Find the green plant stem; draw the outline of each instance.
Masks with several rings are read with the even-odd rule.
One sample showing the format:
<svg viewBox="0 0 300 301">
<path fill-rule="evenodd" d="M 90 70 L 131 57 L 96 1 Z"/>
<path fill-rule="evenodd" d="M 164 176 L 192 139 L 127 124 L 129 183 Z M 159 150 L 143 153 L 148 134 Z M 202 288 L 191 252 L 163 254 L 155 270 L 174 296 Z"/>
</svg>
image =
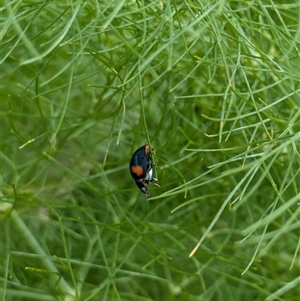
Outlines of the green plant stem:
<svg viewBox="0 0 300 301">
<path fill-rule="evenodd" d="M 21 233 L 22 233 L 24 238 L 32 248 L 36 254 L 40 255 L 41 260 L 44 266 L 49 272 L 50 276 L 52 280 L 56 285 L 58 290 L 62 292 L 65 296 L 65 300 L 72 301 L 70 300 L 75 300 L 75 294 L 74 290 L 69 285 L 61 275 L 52 261 L 38 242 L 33 235 L 16 211 L 17 210 L 13 210 L 10 217 L 12 221 L 19 231 Z"/>
</svg>

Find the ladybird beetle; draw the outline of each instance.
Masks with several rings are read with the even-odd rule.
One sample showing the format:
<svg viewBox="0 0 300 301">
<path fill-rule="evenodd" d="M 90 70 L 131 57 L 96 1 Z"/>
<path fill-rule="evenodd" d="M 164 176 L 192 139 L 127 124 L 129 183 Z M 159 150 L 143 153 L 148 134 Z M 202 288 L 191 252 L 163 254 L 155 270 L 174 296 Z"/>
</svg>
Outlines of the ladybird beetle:
<svg viewBox="0 0 300 301">
<path fill-rule="evenodd" d="M 136 150 L 133 154 L 131 158 L 129 166 L 131 175 L 135 181 L 137 186 L 142 192 L 148 196 L 150 196 L 150 193 L 146 186 L 152 184 L 159 187 L 158 183 L 152 183 L 153 181 L 157 181 L 157 179 L 153 178 L 153 167 L 156 166 L 152 164 L 152 160 L 151 158 L 154 153 L 150 148 L 150 147 L 147 143 Z"/>
</svg>

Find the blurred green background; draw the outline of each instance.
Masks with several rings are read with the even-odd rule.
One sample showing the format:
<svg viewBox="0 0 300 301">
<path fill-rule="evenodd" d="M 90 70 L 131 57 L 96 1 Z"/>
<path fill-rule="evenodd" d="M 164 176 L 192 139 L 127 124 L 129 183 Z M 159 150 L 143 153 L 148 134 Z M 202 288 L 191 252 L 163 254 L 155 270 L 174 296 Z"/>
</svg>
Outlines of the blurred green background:
<svg viewBox="0 0 300 301">
<path fill-rule="evenodd" d="M 5 1 L 1 5 L 1 176 L 1 300 L 136 300 L 140 301 L 261 300 L 299 300 L 300 292 L 299 228 L 300 174 L 299 140 L 300 136 L 299 1 L 112 1 Z M 154 157 L 160 188 L 150 186 L 151 197 L 147 199 L 137 188 L 130 175 L 128 166 L 132 152 L 147 142 L 157 151 Z"/>
</svg>

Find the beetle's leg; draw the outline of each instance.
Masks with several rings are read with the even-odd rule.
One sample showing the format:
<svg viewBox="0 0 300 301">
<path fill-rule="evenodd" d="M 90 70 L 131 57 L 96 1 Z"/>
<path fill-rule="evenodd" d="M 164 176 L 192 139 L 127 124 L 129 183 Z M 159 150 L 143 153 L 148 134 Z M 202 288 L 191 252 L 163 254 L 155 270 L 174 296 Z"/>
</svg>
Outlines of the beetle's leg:
<svg viewBox="0 0 300 301">
<path fill-rule="evenodd" d="M 157 154 L 156 153 L 155 149 L 152 149 L 150 153 L 150 156 Z"/>
<path fill-rule="evenodd" d="M 152 178 L 152 183 L 151 184 L 155 186 L 160 187 L 160 185 L 156 183 L 155 182 L 159 181 L 158 180 L 157 178 Z M 153 182 L 154 180 L 154 183 Z"/>
</svg>

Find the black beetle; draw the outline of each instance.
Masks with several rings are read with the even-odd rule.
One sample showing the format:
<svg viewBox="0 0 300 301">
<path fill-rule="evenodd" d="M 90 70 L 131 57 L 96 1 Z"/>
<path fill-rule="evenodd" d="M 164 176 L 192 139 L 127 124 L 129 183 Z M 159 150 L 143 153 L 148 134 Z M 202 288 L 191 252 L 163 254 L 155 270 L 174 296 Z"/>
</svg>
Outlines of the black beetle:
<svg viewBox="0 0 300 301">
<path fill-rule="evenodd" d="M 158 183 L 152 183 L 153 181 L 157 181 L 157 179 L 153 178 L 153 167 L 156 166 L 152 164 L 152 158 L 151 158 L 154 153 L 150 148 L 150 147 L 147 143 L 136 150 L 133 154 L 131 158 L 129 166 L 130 168 L 130 172 L 132 177 L 135 181 L 138 188 L 144 193 L 148 196 L 150 196 L 150 193 L 146 186 L 152 184 L 159 187 Z"/>
</svg>

